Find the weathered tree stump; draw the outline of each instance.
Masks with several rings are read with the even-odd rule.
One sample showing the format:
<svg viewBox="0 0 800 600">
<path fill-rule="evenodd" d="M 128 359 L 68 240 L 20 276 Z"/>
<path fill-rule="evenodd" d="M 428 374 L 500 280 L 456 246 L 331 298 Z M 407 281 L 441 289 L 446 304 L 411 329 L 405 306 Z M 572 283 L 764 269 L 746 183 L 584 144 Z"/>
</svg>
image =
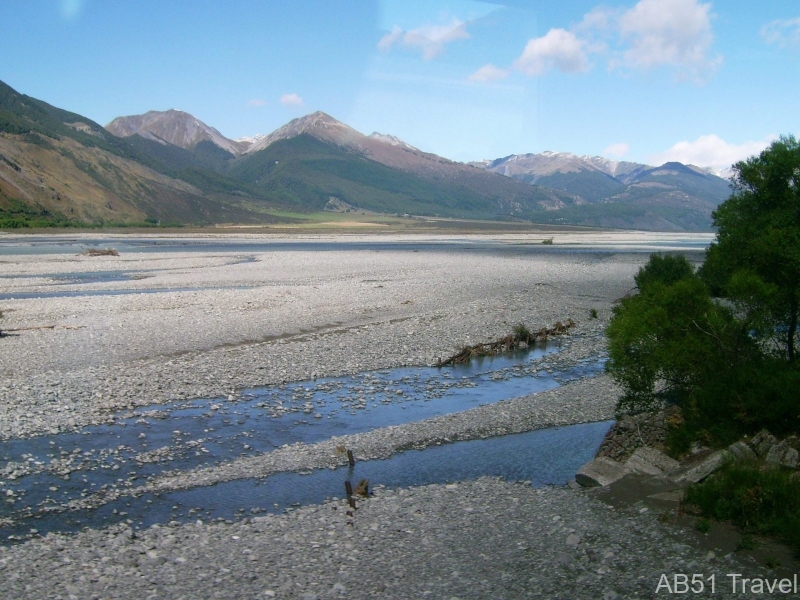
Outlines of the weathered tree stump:
<svg viewBox="0 0 800 600">
<path fill-rule="evenodd" d="M 366 479 L 362 479 L 357 485 L 352 494 L 364 497 L 368 497 L 369 493 L 369 481 Z"/>
</svg>

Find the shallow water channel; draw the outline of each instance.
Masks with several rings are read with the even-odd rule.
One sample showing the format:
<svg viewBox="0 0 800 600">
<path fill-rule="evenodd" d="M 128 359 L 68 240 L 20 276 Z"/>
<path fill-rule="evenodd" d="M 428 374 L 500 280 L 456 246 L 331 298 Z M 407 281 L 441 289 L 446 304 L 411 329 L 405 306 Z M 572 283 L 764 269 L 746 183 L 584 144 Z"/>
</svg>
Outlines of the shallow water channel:
<svg viewBox="0 0 800 600">
<path fill-rule="evenodd" d="M 347 467 L 302 473 L 278 473 L 265 478 L 241 480 L 157 495 L 137 493 L 138 486 L 167 471 L 188 470 L 264 453 L 294 442 L 314 443 L 328 438 L 426 419 L 553 388 L 563 382 L 599 373 L 604 361 L 593 359 L 559 370 L 554 362 L 557 347 L 550 345 L 446 368 L 400 368 L 243 390 L 235 397 L 188 401 L 120 412 L 106 425 L 85 428 L 79 432 L 0 442 L 0 521 L 3 543 L 50 531 L 69 531 L 124 522 L 139 528 L 162 522 L 214 518 L 231 519 L 246 513 L 273 512 L 343 494 L 344 479 L 369 479 L 372 485 L 400 486 L 455 481 L 490 474 L 537 484 L 565 483 L 595 452 L 611 423 L 595 423 L 452 444 L 398 454 L 386 460 L 359 462 L 350 473 Z M 102 499 L 104 492 L 124 493 L 109 503 Z"/>
<path fill-rule="evenodd" d="M 9 300 L 126 295 L 179 292 L 191 292 L 218 289 L 253 289 L 253 285 L 232 285 L 217 287 L 175 287 L 100 289 L 96 287 L 74 290 L 62 290 L 61 286 L 79 286 L 120 282 L 128 282 L 151 278 L 164 270 L 153 268 L 154 269 L 80 271 L 74 272 L 0 275 L 0 284 L 5 280 L 27 281 L 28 285 L 42 285 L 42 281 L 51 289 L 34 292 L 26 291 L 0 292 L 0 300 Z M 229 265 L 252 263 L 257 261 L 255 256 L 233 256 Z"/>
</svg>

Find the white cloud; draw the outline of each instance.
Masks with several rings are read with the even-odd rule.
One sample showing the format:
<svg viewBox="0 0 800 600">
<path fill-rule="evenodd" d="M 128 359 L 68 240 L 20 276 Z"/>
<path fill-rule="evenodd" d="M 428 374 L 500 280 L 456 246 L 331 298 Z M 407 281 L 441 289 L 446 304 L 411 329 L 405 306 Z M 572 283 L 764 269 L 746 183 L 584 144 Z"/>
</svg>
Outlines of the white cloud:
<svg viewBox="0 0 800 600">
<path fill-rule="evenodd" d="M 458 40 L 469 39 L 471 35 L 466 31 L 465 23 L 453 17 L 449 23 L 440 25 L 427 25 L 407 31 L 395 26 L 392 31 L 382 37 L 377 46 L 380 51 L 389 52 L 396 44 L 409 49 L 419 51 L 425 60 L 430 60 L 440 55 L 444 50 L 445 45 Z"/>
<path fill-rule="evenodd" d="M 529 76 L 538 76 L 551 69 L 555 69 L 565 72 L 585 72 L 589 70 L 588 57 L 584 49 L 585 43 L 573 33 L 562 29 L 556 28 L 551 30 L 544 36 L 529 40 L 521 56 L 514 62 L 513 67 Z"/>
<path fill-rule="evenodd" d="M 501 69 L 491 64 L 486 64 L 468 77 L 468 81 L 475 82 L 488 82 L 497 81 L 506 78 L 509 74 L 508 70 Z"/>
<path fill-rule="evenodd" d="M 675 68 L 681 77 L 689 77 L 697 81 L 701 80 L 721 63 L 721 57 L 710 58 L 709 54 L 712 40 L 710 4 L 700 4 L 695 0 L 641 0 L 635 6 L 620 17 L 618 26 L 621 40 L 628 46 L 623 53 L 625 66 L 642 69 L 666 66 Z"/>
<path fill-rule="evenodd" d="M 681 141 L 662 153 L 648 157 L 649 163 L 658 165 L 672 161 L 703 167 L 726 168 L 737 162 L 758 154 L 768 146 L 778 136 L 770 136 L 760 141 L 748 141 L 738 145 L 729 143 L 714 134 L 700 136 L 694 141 Z"/>
<path fill-rule="evenodd" d="M 763 26 L 760 31 L 761 35 L 765 42 L 777 45 L 783 48 L 794 46 L 800 46 L 800 18 L 795 19 L 781 20 L 773 21 Z"/>
<path fill-rule="evenodd" d="M 602 6 L 596 8 L 585 14 L 582 20 L 573 30 L 580 32 L 595 31 L 603 31 L 615 29 L 620 16 L 623 11 Z"/>
<path fill-rule="evenodd" d="M 624 156 L 629 152 L 630 148 L 629 144 L 624 142 L 618 142 L 610 145 L 603 150 L 603 156 L 610 156 L 614 158 L 620 158 Z"/>
<path fill-rule="evenodd" d="M 377 46 L 380 51 L 387 52 L 391 49 L 394 44 L 402 40 L 404 33 L 401 27 L 395 26 L 391 32 L 383 36 L 379 41 Z"/>
<path fill-rule="evenodd" d="M 283 94 L 279 99 L 280 103 L 285 106 L 303 106 L 304 102 L 300 96 L 294 93 L 289 94 Z"/>
<path fill-rule="evenodd" d="M 254 108 L 258 107 L 262 107 L 266 105 L 268 103 L 264 100 L 255 98 L 250 100 L 246 103 L 247 108 L 248 107 Z"/>
<path fill-rule="evenodd" d="M 590 59 L 606 61 L 610 69 L 618 68 L 641 71 L 664 67 L 672 69 L 679 79 L 688 79 L 701 84 L 722 62 L 722 56 L 712 56 L 711 48 L 713 41 L 711 3 L 704 4 L 697 0 L 640 0 L 631 8 L 618 8 L 598 7 L 585 14 L 580 22 L 570 29 L 552 28 L 542 37 L 530 39 L 521 55 L 510 67 L 531 76 L 539 76 L 551 70 L 573 73 L 588 72 L 592 67 Z M 470 81 L 487 81 L 490 77 L 507 71 L 494 67 L 497 72 L 479 70 L 470 77 Z M 782 27 L 796 26 L 800 37 L 800 20 L 780 23 Z M 394 32 L 385 38 L 396 39 L 402 32 Z"/>
</svg>

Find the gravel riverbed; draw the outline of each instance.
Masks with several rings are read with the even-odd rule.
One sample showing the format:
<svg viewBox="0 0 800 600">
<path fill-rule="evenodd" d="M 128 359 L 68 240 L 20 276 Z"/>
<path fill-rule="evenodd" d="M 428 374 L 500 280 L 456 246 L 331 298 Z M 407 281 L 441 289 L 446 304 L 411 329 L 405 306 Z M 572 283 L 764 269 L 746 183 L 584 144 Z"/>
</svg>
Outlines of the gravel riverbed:
<svg viewBox="0 0 800 600">
<path fill-rule="evenodd" d="M 731 590 L 726 573 L 770 577 L 767 571 L 731 555 L 719 556 L 698 547 L 689 533 L 661 523 L 650 513 L 634 509 L 615 509 L 593 498 L 592 492 L 561 488 L 533 488 L 528 484 L 483 478 L 476 481 L 393 490 L 379 489 L 350 516 L 344 500 L 305 507 L 277 516 L 258 517 L 230 523 L 202 523 L 154 527 L 138 534 L 124 526 L 70 536 L 52 535 L 11 548 L 0 548 L 0 590 L 7 598 L 131 598 L 299 598 L 480 599 L 497 598 L 604 599 L 661 597 L 656 591 L 663 574 L 692 573 L 716 576 L 717 592 L 696 597 L 742 598 Z"/>
<path fill-rule="evenodd" d="M 647 259 L 647 252 L 525 252 L 499 243 L 488 250 L 346 249 L 322 252 L 299 251 L 121 252 L 120 256 L 89 257 L 69 254 L 3 255 L 3 292 L 114 291 L 118 294 L 1 300 L 2 328 L 12 334 L 0 340 L 0 438 L 8 440 L 72 430 L 114 420 L 117 412 L 189 398 L 220 398 L 220 402 L 237 402 L 245 388 L 410 365 L 433 365 L 462 346 L 496 339 L 521 322 L 533 330 L 572 318 L 577 326 L 547 363 L 567 368 L 604 355 L 603 332 L 615 300 L 631 290 L 633 275 Z M 759 569 L 734 555 L 715 557 L 698 547 L 690 533 L 659 523 L 652 513 L 607 507 L 590 492 L 528 485 L 485 478 L 476 481 L 396 490 L 379 489 L 350 516 L 341 500 L 238 522 L 168 524 L 133 533 L 125 524 L 71 535 L 52 534 L 0 549 L 0 596 L 11 598 L 528 598 L 653 598 L 661 573 L 739 571 L 755 576 Z M 618 389 L 602 375 L 571 382 L 555 389 L 462 412 L 310 444 L 299 444 L 186 472 L 166 473 L 147 483 L 150 490 L 161 491 L 286 471 L 336 466 L 344 460 L 336 446 L 352 448 L 359 459 L 382 458 L 407 449 L 611 418 Z M 129 279 L 77 283 L 54 274 L 124 272 L 135 275 Z"/>
<path fill-rule="evenodd" d="M 520 322 L 535 330 L 572 317 L 579 325 L 575 331 L 587 338 L 602 331 L 613 300 L 631 289 L 632 277 L 647 255 L 603 253 L 533 254 L 442 250 L 433 252 L 349 250 L 323 252 L 211 253 L 205 264 L 197 252 L 133 253 L 101 257 L 66 255 L 15 255 L 4 257 L 3 274 L 24 276 L 1 281 L 19 291 L 61 292 L 106 289 L 133 291 L 192 287 L 191 291 L 76 297 L 27 298 L 0 301 L 6 336 L 0 356 L 0 438 L 15 438 L 103 423 L 111 412 L 184 398 L 226 397 L 243 388 L 407 365 L 429 365 L 454 353 L 460 346 L 496 339 Z M 68 284 L 26 279 L 30 275 L 65 272 L 123 271 L 146 274 L 146 278 L 104 283 Z M 600 319 L 589 319 L 591 309 L 597 309 Z"/>
</svg>

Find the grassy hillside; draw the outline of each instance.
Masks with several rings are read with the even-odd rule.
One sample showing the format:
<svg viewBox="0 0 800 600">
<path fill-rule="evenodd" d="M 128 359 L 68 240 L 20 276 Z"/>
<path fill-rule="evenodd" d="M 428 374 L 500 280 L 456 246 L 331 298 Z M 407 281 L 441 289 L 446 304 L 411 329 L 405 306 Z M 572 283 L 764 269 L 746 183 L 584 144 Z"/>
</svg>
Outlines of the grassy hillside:
<svg viewBox="0 0 800 600">
<path fill-rule="evenodd" d="M 206 140 L 188 150 L 135 135 L 119 139 L 91 120 L 22 94 L 0 82 L 0 227 L 38 224 L 68 225 L 149 224 L 202 225 L 225 223 L 257 224 L 278 222 L 283 210 L 300 214 L 321 211 L 330 203 L 376 213 L 526 221 L 544 223 L 697 230 L 710 228 L 710 211 L 730 193 L 726 183 L 706 177 L 676 162 L 642 173 L 628 186 L 600 173 L 550 174 L 533 185 L 424 153 L 392 154 L 383 147 L 367 146 L 356 150 L 304 134 L 274 143 L 262 151 L 237 157 Z"/>
<path fill-rule="evenodd" d="M 667 163 L 659 167 L 648 171 L 636 179 L 636 183 L 654 182 L 664 184 L 693 196 L 707 200 L 712 201 L 714 205 L 719 204 L 730 196 L 731 190 L 729 182 L 720 178 L 699 173 L 680 163 Z"/>
<path fill-rule="evenodd" d="M 673 192 L 668 191 L 663 195 L 653 194 L 651 190 L 633 189 L 627 188 L 625 198 L 601 203 L 567 207 L 557 211 L 550 211 L 538 217 L 537 222 L 561 225 L 571 225 L 664 231 L 711 231 L 710 207 L 697 204 L 686 198 L 676 203 Z"/>
<path fill-rule="evenodd" d="M 489 218 L 514 215 L 498 198 L 497 189 L 480 190 L 457 182 L 441 181 L 412 174 L 372 161 L 360 154 L 322 141 L 305 133 L 291 139 L 278 141 L 262 151 L 233 161 L 227 172 L 232 178 L 265 191 L 271 200 L 288 206 L 320 210 L 333 197 L 359 208 L 379 212 L 462 217 L 467 216 Z M 525 194 L 518 203 L 517 216 L 528 217 L 539 210 L 536 201 L 545 196 L 539 190 L 522 188 Z"/>
<path fill-rule="evenodd" d="M 134 136 L 130 138 L 117 138 L 94 121 L 21 94 L 0 81 L 0 220 L 6 226 L 145 224 L 206 224 L 222 222 L 240 222 L 247 223 L 278 220 L 240 206 L 240 198 L 259 191 L 245 189 L 221 173 L 232 156 L 213 145 L 201 144 L 191 152 Z"/>
<path fill-rule="evenodd" d="M 623 190 L 625 185 L 609 175 L 595 171 L 583 171 L 576 173 L 557 173 L 537 178 L 535 184 L 567 193 L 577 195 L 590 202 L 595 202 L 613 195 Z M 534 176 L 528 175 L 520 178 L 521 181 L 532 182 Z"/>
</svg>

